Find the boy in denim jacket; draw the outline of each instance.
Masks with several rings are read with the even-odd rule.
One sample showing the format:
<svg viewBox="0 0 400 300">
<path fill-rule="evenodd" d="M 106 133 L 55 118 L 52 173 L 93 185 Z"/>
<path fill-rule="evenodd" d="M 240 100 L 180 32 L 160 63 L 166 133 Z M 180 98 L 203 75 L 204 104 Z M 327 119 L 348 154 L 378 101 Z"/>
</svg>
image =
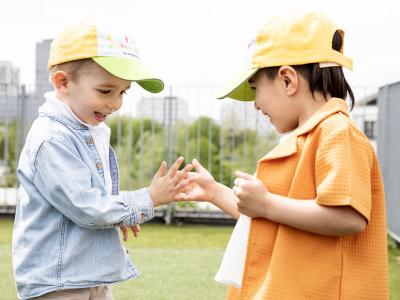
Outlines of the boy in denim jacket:
<svg viewBox="0 0 400 300">
<path fill-rule="evenodd" d="M 34 121 L 21 154 L 17 172 L 18 178 L 21 184 L 19 200 L 17 204 L 13 237 L 13 260 L 14 272 L 19 299 L 112 299 L 110 284 L 137 277 L 139 273 L 130 260 L 120 241 L 119 226 L 123 229 L 125 239 L 128 226 L 137 234 L 138 225 L 154 217 L 154 207 L 174 201 L 180 189 L 189 183 L 187 173 L 191 168 L 191 164 L 178 171 L 184 157 L 179 158 L 168 171 L 164 161 L 148 187 L 119 195 L 119 175 L 116 157 L 109 144 L 111 130 L 103 123 L 108 115 L 116 111 L 121 107 L 123 95 L 130 87 L 132 80 L 148 91 L 156 94 L 163 89 L 163 82 L 152 75 L 141 62 L 131 36 L 113 32 L 95 20 L 89 20 L 67 28 L 51 45 L 49 62 L 50 78 L 55 90 L 44 95 L 46 100 L 39 110 L 39 117 Z"/>
</svg>

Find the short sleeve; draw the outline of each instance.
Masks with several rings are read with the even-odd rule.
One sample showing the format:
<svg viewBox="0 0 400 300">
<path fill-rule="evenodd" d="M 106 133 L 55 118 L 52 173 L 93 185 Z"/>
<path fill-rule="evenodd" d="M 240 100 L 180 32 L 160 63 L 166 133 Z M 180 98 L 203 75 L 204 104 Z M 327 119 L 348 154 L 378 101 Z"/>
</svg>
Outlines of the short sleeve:
<svg viewBox="0 0 400 300">
<path fill-rule="evenodd" d="M 371 208 L 371 178 L 372 158 L 371 147 L 368 141 L 358 132 L 348 127 L 336 129 L 332 132 L 322 139 L 318 148 L 316 157 L 315 166 L 316 185 L 317 193 L 316 202 L 321 205 L 334 206 L 350 205 L 368 220 L 369 220 Z"/>
</svg>

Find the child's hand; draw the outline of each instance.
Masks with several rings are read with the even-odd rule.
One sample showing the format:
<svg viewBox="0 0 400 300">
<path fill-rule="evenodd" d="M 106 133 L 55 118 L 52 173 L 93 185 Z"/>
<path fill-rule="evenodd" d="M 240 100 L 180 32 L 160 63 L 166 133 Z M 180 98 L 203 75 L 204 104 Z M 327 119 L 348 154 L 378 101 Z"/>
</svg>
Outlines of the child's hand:
<svg viewBox="0 0 400 300">
<path fill-rule="evenodd" d="M 215 188 L 216 182 L 210 173 L 195 159 L 193 159 L 192 164 L 197 172 L 190 172 L 188 177 L 194 180 L 182 189 L 180 194 L 177 196 L 177 200 L 182 201 L 202 201 L 213 202 L 215 195 Z"/>
<path fill-rule="evenodd" d="M 265 186 L 260 180 L 253 176 L 249 174 L 243 172 L 237 171 L 236 174 L 237 177 L 234 181 L 234 185 L 233 190 L 238 199 L 237 205 L 239 212 L 243 214 L 253 218 L 260 217 L 265 217 L 267 209 L 268 200 L 269 192 Z"/>
<path fill-rule="evenodd" d="M 184 159 L 183 157 L 179 157 L 167 172 L 167 164 L 163 161 L 158 171 L 154 176 L 152 181 L 149 187 L 149 191 L 153 201 L 153 204 L 155 207 L 160 205 L 169 203 L 178 200 L 177 195 L 178 197 L 179 192 L 192 182 L 194 181 L 194 178 L 189 177 L 189 173 L 193 167 L 191 164 L 186 165 L 181 171 L 178 171 Z"/>
<path fill-rule="evenodd" d="M 134 237 L 137 237 L 140 231 L 140 225 L 138 224 L 134 224 L 136 225 L 129 226 L 129 227 L 132 231 L 134 235 Z M 126 241 L 128 240 L 128 230 L 126 226 L 120 226 L 120 228 L 123 234 L 123 240 Z"/>
</svg>

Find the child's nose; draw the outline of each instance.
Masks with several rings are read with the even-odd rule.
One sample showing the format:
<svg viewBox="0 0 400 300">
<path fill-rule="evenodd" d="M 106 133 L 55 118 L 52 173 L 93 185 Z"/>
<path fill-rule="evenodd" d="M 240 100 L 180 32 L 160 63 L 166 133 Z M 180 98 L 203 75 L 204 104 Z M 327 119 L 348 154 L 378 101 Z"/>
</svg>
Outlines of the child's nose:
<svg viewBox="0 0 400 300">
<path fill-rule="evenodd" d="M 107 103 L 107 108 L 112 110 L 113 111 L 117 110 L 121 106 L 121 102 L 122 98 L 121 100 L 122 97 L 117 97 L 117 99 L 113 99 L 113 100 Z"/>
<path fill-rule="evenodd" d="M 260 110 L 259 106 L 257 104 L 255 100 L 254 102 L 254 106 L 256 110 Z"/>
</svg>

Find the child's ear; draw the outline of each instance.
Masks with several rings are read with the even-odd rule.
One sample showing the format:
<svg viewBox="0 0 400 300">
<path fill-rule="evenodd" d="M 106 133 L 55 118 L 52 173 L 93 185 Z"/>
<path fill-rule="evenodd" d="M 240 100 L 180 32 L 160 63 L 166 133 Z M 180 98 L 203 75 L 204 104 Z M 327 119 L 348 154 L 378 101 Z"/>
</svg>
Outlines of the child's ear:
<svg viewBox="0 0 400 300">
<path fill-rule="evenodd" d="M 280 77 L 282 85 L 287 96 L 291 96 L 297 92 L 299 83 L 297 71 L 293 67 L 289 66 L 281 66 L 278 72 L 278 76 Z"/>
<path fill-rule="evenodd" d="M 57 70 L 57 71 L 53 73 L 52 77 L 52 81 L 55 89 L 62 94 L 66 95 L 67 93 L 68 95 L 68 84 L 70 79 L 65 71 L 61 70 Z"/>
</svg>

